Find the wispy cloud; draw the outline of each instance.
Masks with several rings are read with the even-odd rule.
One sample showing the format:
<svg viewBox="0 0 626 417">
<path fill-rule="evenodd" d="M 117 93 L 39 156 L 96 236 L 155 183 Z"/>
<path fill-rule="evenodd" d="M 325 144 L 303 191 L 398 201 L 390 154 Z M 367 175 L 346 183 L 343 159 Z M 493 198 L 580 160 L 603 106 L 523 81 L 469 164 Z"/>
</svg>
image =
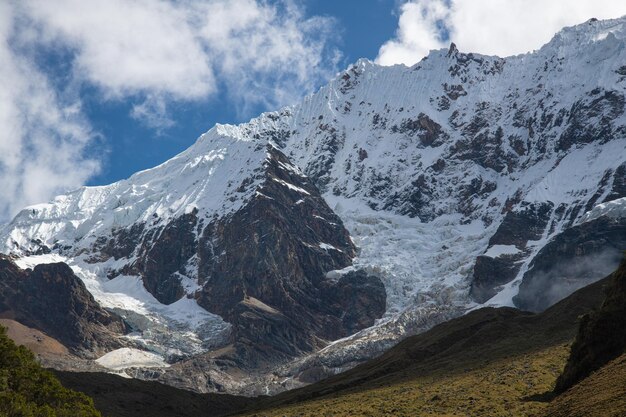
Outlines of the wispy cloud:
<svg viewBox="0 0 626 417">
<path fill-rule="evenodd" d="M 552 0 L 412 0 L 403 3 L 400 8 L 399 23 L 396 36 L 381 47 L 377 61 L 385 66 L 400 63 L 408 65 L 414 64 L 427 54 L 429 50 L 445 47 L 448 40 L 442 33 L 447 33 L 450 39 L 463 51 L 506 56 L 527 52 L 538 48 L 549 41 L 554 34 L 563 27 L 581 23 L 593 17 L 600 19 L 621 17 L 626 14 L 626 2 L 611 0 L 578 0 L 574 1 Z"/>
</svg>

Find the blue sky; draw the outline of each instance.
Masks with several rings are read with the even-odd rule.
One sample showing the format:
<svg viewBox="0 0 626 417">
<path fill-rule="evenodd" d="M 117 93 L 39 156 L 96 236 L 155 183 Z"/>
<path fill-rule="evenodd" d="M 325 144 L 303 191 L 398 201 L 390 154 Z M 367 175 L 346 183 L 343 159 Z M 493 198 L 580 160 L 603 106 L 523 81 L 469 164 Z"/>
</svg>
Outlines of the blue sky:
<svg viewBox="0 0 626 417">
<path fill-rule="evenodd" d="M 591 18 L 615 18 L 626 14 L 626 2 L 618 0 L 355 0 L 0 0 L 0 148 L 0 222 L 7 220 L 24 206 L 42 202 L 80 186 L 108 184 L 165 161 L 194 143 L 198 136 L 216 123 L 236 123 L 246 121 L 259 113 L 293 103 L 319 87 L 360 57 L 368 58 L 381 65 L 414 64 L 433 49 L 446 48 L 452 39 L 462 51 L 507 56 L 537 49 L 564 26 L 580 23 Z"/>
</svg>

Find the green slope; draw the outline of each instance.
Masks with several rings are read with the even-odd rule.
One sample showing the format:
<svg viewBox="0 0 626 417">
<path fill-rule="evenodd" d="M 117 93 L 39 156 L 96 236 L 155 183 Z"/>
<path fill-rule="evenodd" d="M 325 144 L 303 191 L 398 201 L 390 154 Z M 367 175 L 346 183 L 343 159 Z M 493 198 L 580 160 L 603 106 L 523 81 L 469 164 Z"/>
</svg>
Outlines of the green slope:
<svg viewBox="0 0 626 417">
<path fill-rule="evenodd" d="M 43 370 L 35 360 L 33 354 L 27 349 L 17 345 L 6 336 L 6 331 L 4 327 L 0 327 L 0 416 L 17 417 L 96 417 L 101 415 L 94 407 L 92 400 L 83 394 L 64 388 L 58 380 L 50 372 Z"/>
</svg>

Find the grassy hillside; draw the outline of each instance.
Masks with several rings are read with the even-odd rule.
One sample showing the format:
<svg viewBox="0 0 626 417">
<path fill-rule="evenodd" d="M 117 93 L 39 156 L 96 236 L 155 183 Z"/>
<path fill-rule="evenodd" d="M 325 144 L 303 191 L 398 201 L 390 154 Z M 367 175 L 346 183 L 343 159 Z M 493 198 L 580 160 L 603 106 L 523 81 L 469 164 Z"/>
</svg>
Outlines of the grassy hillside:
<svg viewBox="0 0 626 417">
<path fill-rule="evenodd" d="M 567 360 L 570 345 L 577 332 L 579 316 L 601 305 L 607 280 L 602 280 L 573 294 L 541 314 L 534 314 L 507 308 L 484 308 L 442 324 L 425 333 L 408 338 L 380 357 L 347 372 L 313 385 L 258 402 L 255 409 L 241 415 L 272 416 L 415 416 L 543 416 L 551 404 L 543 400 L 552 389 Z"/>
<path fill-rule="evenodd" d="M 214 417 L 223 416 L 249 406 L 259 400 L 251 398 L 222 394 L 200 394 L 175 388 L 159 383 L 123 378 L 116 375 L 100 373 L 87 373 L 55 372 L 65 386 L 83 392 L 93 398 L 97 408 L 101 411 L 104 417 Z"/>
<path fill-rule="evenodd" d="M 623 354 L 586 378 L 555 399 L 546 409 L 545 416 L 550 417 L 621 417 L 626 416 L 626 354 Z"/>
<path fill-rule="evenodd" d="M 567 346 L 562 345 L 505 359 L 480 367 L 467 370 L 460 369 L 456 372 L 434 372 L 428 375 L 402 378 L 394 382 L 376 384 L 366 389 L 359 387 L 347 390 L 338 395 L 332 394 L 321 398 L 292 405 L 281 406 L 273 409 L 247 414 L 258 416 L 305 416 L 309 417 L 326 416 L 340 417 L 363 416 L 484 416 L 541 416 L 549 404 L 537 401 L 528 401 L 523 398 L 550 390 L 560 372 L 568 354 Z"/>
<path fill-rule="evenodd" d="M 65 388 L 61 384 L 51 373 L 42 369 L 28 349 L 22 346 L 18 346 L 7 337 L 5 328 L 0 326 L 0 416 L 21 417 L 99 417 L 100 413 L 95 409 L 92 400 L 84 394 L 75 392 Z"/>
</svg>

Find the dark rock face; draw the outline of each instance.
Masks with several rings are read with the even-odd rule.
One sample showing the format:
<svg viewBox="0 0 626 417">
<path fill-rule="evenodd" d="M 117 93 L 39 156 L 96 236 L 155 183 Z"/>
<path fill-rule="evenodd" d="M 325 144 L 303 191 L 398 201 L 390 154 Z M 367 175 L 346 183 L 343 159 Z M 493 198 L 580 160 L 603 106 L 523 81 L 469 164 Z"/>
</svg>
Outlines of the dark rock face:
<svg viewBox="0 0 626 417">
<path fill-rule="evenodd" d="M 565 230 L 551 241 L 536 255 L 530 268 L 524 275 L 518 294 L 514 299 L 515 304 L 521 309 L 540 312 L 575 290 L 607 276 L 618 265 L 622 252 L 626 247 L 626 219 L 615 219 L 604 217 L 596 219 Z"/>
<path fill-rule="evenodd" d="M 44 264 L 38 265 L 32 270 L 22 270 L 9 259 L 3 255 L 0 259 L 0 315 L 12 318 L 26 325 L 37 329 L 60 341 L 74 353 L 85 356 L 89 356 L 123 346 L 116 337 L 126 332 L 126 326 L 121 318 L 101 308 L 87 290 L 82 282 L 65 263 Z"/>
<path fill-rule="evenodd" d="M 93 261 L 137 257 L 134 261 L 120 269 L 109 273 L 110 278 L 123 274 L 141 276 L 147 290 L 164 304 L 171 304 L 186 295 L 180 277 L 191 274 L 203 288 L 194 294 L 200 306 L 222 317 L 233 325 L 231 339 L 237 355 L 232 360 L 243 360 L 249 367 L 277 359 L 289 358 L 324 346 L 328 341 L 346 336 L 372 324 L 386 311 L 386 294 L 382 282 L 377 278 L 358 272 L 349 273 L 337 281 L 326 278 L 326 272 L 350 266 L 357 250 L 342 222 L 327 205 L 313 181 L 304 175 L 275 146 L 267 145 L 267 160 L 255 175 L 240 185 L 242 190 L 261 179 L 261 184 L 252 198 L 237 212 L 222 218 L 199 218 L 197 209 L 164 224 L 156 217 L 150 227 L 144 224 L 114 231 L 111 236 L 98 239 L 93 247 Z"/>
<path fill-rule="evenodd" d="M 117 259 L 130 257 L 136 254 L 137 260 L 117 271 L 109 271 L 109 278 L 113 278 L 122 273 L 141 276 L 145 287 L 157 300 L 164 304 L 170 304 L 180 299 L 184 294 L 179 274 L 185 275 L 185 266 L 190 258 L 196 253 L 197 245 L 197 210 L 177 218 L 163 226 L 154 228 L 146 228 L 146 224 L 138 223 L 128 228 L 120 229 L 115 229 L 110 237 L 102 236 L 96 241 L 92 249 L 93 253 L 89 261 L 98 262 L 111 258 Z M 159 223 L 159 218 L 154 218 L 155 225 Z"/>
<path fill-rule="evenodd" d="M 516 254 L 506 255 L 501 255 L 495 258 L 484 256 L 477 257 L 474 269 L 470 294 L 475 301 L 482 303 L 497 294 L 498 287 L 511 281 L 516 277 L 521 267 L 521 262 L 527 254 L 526 246 L 529 241 L 540 239 L 549 221 L 552 208 L 552 203 L 522 203 L 520 208 L 508 212 L 489 242 L 489 247 L 496 245 L 508 245 L 515 246 L 520 252 Z"/>
<path fill-rule="evenodd" d="M 498 128 L 493 132 L 484 130 L 490 128 L 486 120 L 477 115 L 468 126 L 464 129 L 463 134 L 467 139 L 459 140 L 451 149 L 451 154 L 461 161 L 474 161 L 483 167 L 492 169 L 497 172 L 502 172 L 506 167 L 511 167 L 516 163 L 517 155 L 513 153 L 507 153 L 503 151 L 503 130 Z"/>
<path fill-rule="evenodd" d="M 523 202 L 520 207 L 512 211 L 508 211 L 496 232 L 490 239 L 489 246 L 498 245 L 514 245 L 520 248 L 525 248 L 528 241 L 540 239 L 548 223 L 552 207 L 552 203 L 529 203 Z"/>
<path fill-rule="evenodd" d="M 341 317 L 342 326 L 336 336 L 351 334 L 370 326 L 385 313 L 386 301 L 386 293 L 384 285 L 379 278 L 369 275 L 361 270 L 351 271 L 344 275 L 336 282 L 327 282 L 323 297 L 328 300 L 330 310 L 336 316 Z"/>
<path fill-rule="evenodd" d="M 96 241 L 93 248 L 94 256 L 89 260 L 95 262 L 113 257 L 116 260 L 122 258 L 126 258 L 132 255 L 137 245 L 139 245 L 144 229 L 144 224 L 135 224 L 128 228 L 122 228 L 114 229 L 110 238 L 101 235 Z"/>
<path fill-rule="evenodd" d="M 284 155 L 271 147 L 265 169 L 266 179 L 254 199 L 230 218 L 210 224 L 204 231 L 199 244 L 199 277 L 204 287 L 198 296 L 198 303 L 206 309 L 223 317 L 234 325 L 233 339 L 243 358 L 252 358 L 251 350 L 257 351 L 261 357 L 292 356 L 320 347 L 328 340 L 339 338 L 370 325 L 385 312 L 384 288 L 378 278 L 348 275 L 337 282 L 327 279 L 326 272 L 348 266 L 355 255 L 355 248 L 340 219 L 332 212 L 308 178 L 297 173 Z"/>
<path fill-rule="evenodd" d="M 143 241 L 138 251 L 138 261 L 133 267 L 143 277 L 144 287 L 161 302 L 165 304 L 173 303 L 182 297 L 184 293 L 177 273 L 184 273 L 184 266 L 187 262 L 196 252 L 196 236 L 194 232 L 198 221 L 196 209 L 192 213 L 186 214 L 169 223 L 163 228 L 159 230 L 153 230 Z"/>
<path fill-rule="evenodd" d="M 516 276 L 521 266 L 519 262 L 524 255 L 517 254 L 515 255 L 504 255 L 494 258 L 487 256 L 478 256 L 474 265 L 473 278 L 470 293 L 471 297 L 477 302 L 484 303 L 497 294 L 499 287 L 513 280 Z"/>
<path fill-rule="evenodd" d="M 626 349 L 626 259 L 623 259 L 621 265 L 612 275 L 610 283 L 606 290 L 606 298 L 599 310 L 585 315 L 581 319 L 577 336 L 572 346 L 570 356 L 563 372 L 556 382 L 555 393 L 563 392 L 607 363 L 622 354 Z"/>
<path fill-rule="evenodd" d="M 590 143 L 596 141 L 607 141 L 613 138 L 616 132 L 616 128 L 613 124 L 613 120 L 623 114 L 625 102 L 624 95 L 617 91 L 606 91 L 599 89 L 595 89 L 589 93 L 586 98 L 576 102 L 569 111 L 568 126 L 559 139 L 557 146 L 557 150 L 566 150 L 575 144 Z"/>
<path fill-rule="evenodd" d="M 411 136 L 417 135 L 422 145 L 436 147 L 442 145 L 447 138 L 448 140 L 448 135 L 443 131 L 441 126 L 425 114 L 421 112 L 416 119 L 407 119 L 403 120 L 400 126 L 392 126 L 391 131 L 395 133 L 402 133 Z"/>
<path fill-rule="evenodd" d="M 604 201 L 606 202 L 610 201 L 626 196 L 626 163 L 623 163 L 616 169 L 613 175 L 613 181 L 610 194 L 606 198 Z"/>
</svg>

